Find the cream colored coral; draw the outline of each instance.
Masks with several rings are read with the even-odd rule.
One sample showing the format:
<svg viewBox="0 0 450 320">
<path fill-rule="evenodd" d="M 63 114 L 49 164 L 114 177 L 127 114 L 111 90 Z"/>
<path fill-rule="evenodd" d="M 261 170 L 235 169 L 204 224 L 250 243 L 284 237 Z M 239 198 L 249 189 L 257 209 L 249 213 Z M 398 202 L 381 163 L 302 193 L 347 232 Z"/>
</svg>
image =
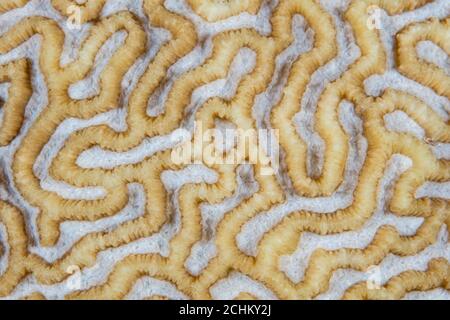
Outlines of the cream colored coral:
<svg viewBox="0 0 450 320">
<path fill-rule="evenodd" d="M 28 250 L 24 218 L 17 208 L 4 201 L 0 202 L 0 220 L 6 227 L 10 249 L 8 269 L 0 278 L 0 295 L 7 296 L 26 275 L 32 274 L 42 284 L 55 284 L 68 277 L 66 269 L 74 264 L 82 268 L 94 265 L 98 253 L 157 233 L 168 220 L 166 209 L 167 193 L 161 181 L 162 171 L 183 169 L 183 165 L 172 163 L 169 150 L 157 152 L 137 164 L 125 164 L 112 169 L 86 169 L 77 165 L 77 159 L 83 151 L 95 146 L 114 151 L 126 151 L 140 144 L 145 138 L 168 134 L 179 127 L 193 91 L 206 83 L 225 77 L 238 51 L 246 46 L 256 53 L 256 67 L 241 79 L 234 97 L 230 100 L 214 98 L 201 105 L 194 117 L 207 129 L 215 127 L 215 119 L 226 120 L 243 129 L 257 128 L 251 112 L 255 97 L 267 88 L 275 71 L 275 58 L 293 42 L 292 19 L 299 13 L 314 31 L 314 47 L 294 62 L 280 101 L 271 113 L 270 122 L 280 133 L 280 144 L 285 153 L 286 170 L 298 195 L 313 197 L 333 194 L 342 182 L 348 153 L 348 138 L 338 120 L 338 106 L 344 100 L 351 101 L 364 124 L 364 134 L 368 142 L 367 157 L 360 173 L 352 205 L 327 215 L 303 211 L 291 214 L 263 236 L 256 257 L 245 255 L 237 246 L 236 237 L 245 223 L 260 213 L 284 202 L 286 197 L 276 177 L 260 175 L 261 162 L 254 165 L 255 178 L 259 186 L 258 191 L 225 215 L 217 227 L 216 238 L 217 254 L 199 276 L 194 276 L 186 270 L 185 263 L 194 244 L 202 238 L 200 203 L 221 203 L 236 190 L 236 165 L 210 165 L 218 175 L 217 183 L 184 184 L 179 193 L 181 228 L 170 242 L 170 255 L 166 257 L 156 254 L 131 255 L 118 262 L 105 283 L 100 286 L 70 294 L 66 298 L 124 298 L 139 278 L 146 275 L 173 283 L 181 292 L 194 299 L 209 299 L 211 286 L 235 270 L 263 283 L 282 299 L 311 299 L 327 290 L 332 273 L 339 268 L 350 268 L 362 271 L 382 261 L 388 254 L 413 255 L 434 242 L 442 225 L 450 225 L 450 208 L 447 200 L 415 198 L 414 193 L 425 181 L 448 181 L 450 177 L 449 161 L 437 159 L 426 143 L 410 135 L 386 130 L 383 115 L 401 109 L 424 128 L 427 138 L 437 142 L 450 143 L 450 126 L 421 100 L 406 93 L 388 89 L 378 99 L 366 95 L 363 81 L 369 77 L 386 71 L 386 56 L 378 32 L 367 27 L 368 6 L 377 5 L 393 15 L 425 5 L 425 0 L 396 1 L 355 0 L 344 15 L 354 32 L 362 55 L 339 79 L 329 84 L 320 98 L 315 117 L 317 131 L 325 143 L 324 165 L 320 177 L 310 177 L 306 169 L 307 149 L 305 142 L 297 135 L 292 118 L 299 110 L 300 101 L 314 72 L 337 56 L 336 31 L 331 18 L 317 0 L 280 1 L 271 18 L 272 33 L 266 37 L 249 28 L 224 32 L 214 37 L 212 53 L 203 64 L 185 73 L 174 82 L 161 115 L 151 117 L 146 114 L 147 101 L 164 79 L 170 66 L 193 49 L 199 41 L 192 21 L 166 9 L 162 0 L 144 0 L 144 11 L 152 25 L 170 31 L 171 37 L 161 48 L 131 94 L 127 107 L 127 131 L 117 132 L 105 125 L 93 126 L 78 131 L 70 137 L 51 164 L 50 173 L 56 179 L 77 187 L 100 186 L 106 190 L 106 196 L 98 200 L 67 200 L 55 193 L 43 189 L 33 171 L 33 166 L 41 151 L 63 120 L 73 117 L 87 119 L 112 109 L 120 98 L 122 77 L 149 45 L 142 22 L 129 11 L 98 18 L 105 1 L 88 1 L 82 6 L 82 22 L 92 21 L 93 25 L 79 52 L 78 59 L 63 67 L 59 63 L 64 43 L 64 33 L 55 21 L 42 17 L 26 18 L 0 37 L 0 54 L 6 54 L 37 33 L 42 37 L 40 68 L 48 85 L 49 103 L 30 128 L 14 156 L 13 166 L 14 184 L 28 203 L 39 209 L 38 225 L 41 244 L 54 246 L 60 236 L 59 225 L 66 220 L 93 221 L 115 215 L 128 201 L 127 183 L 136 182 L 144 186 L 147 199 L 145 214 L 110 231 L 89 234 L 76 243 L 68 254 L 53 263 L 48 263 Z M 279 258 L 295 250 L 302 232 L 333 234 L 361 228 L 375 211 L 378 186 L 389 158 L 396 152 L 411 157 L 413 165 L 399 178 L 389 207 L 394 214 L 420 216 L 425 220 L 414 236 L 403 236 L 392 226 L 381 226 L 369 247 L 363 249 L 315 250 L 301 283 L 293 283 L 279 268 Z M 417 41 L 430 39 L 449 53 L 449 19 L 415 24 L 398 33 L 397 61 L 400 72 L 449 98 L 450 79 L 443 71 L 418 59 L 414 51 Z M 431 261 L 429 271 L 422 273 L 408 272 L 391 280 L 378 292 L 368 292 L 361 284 L 350 288 L 343 298 L 400 298 L 409 291 L 443 287 L 448 289 L 449 269 L 447 260 Z M 20 60 L 0 68 L 0 81 L 12 81 L 11 96 L 5 107 L 5 119 L 0 130 L 0 143 L 9 144 L 22 126 L 24 108 L 31 94 L 26 61 Z M 74 100 L 69 97 L 68 88 L 85 77 L 93 67 L 95 57 L 101 46 L 116 32 L 122 30 L 127 33 L 126 39 L 100 75 L 100 93 L 92 99 Z M 260 1 L 192 1 L 193 10 L 208 21 L 220 20 L 245 11 L 254 14 L 261 5 Z M 54 7 L 64 14 L 73 1 L 53 0 Z M 7 1 L 0 8 L 2 12 L 24 5 L 26 1 Z M 238 299 L 254 298 L 250 293 L 242 293 Z M 37 292 L 28 298 L 42 298 Z"/>
</svg>

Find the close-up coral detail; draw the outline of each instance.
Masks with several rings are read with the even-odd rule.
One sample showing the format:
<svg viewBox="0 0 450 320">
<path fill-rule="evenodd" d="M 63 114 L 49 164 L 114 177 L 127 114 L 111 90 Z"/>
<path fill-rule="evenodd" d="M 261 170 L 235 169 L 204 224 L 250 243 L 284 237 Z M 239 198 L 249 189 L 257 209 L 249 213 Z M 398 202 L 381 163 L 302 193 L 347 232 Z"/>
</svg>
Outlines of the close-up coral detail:
<svg viewBox="0 0 450 320">
<path fill-rule="evenodd" d="M 450 0 L 439 0 L 0 0 L 0 299 L 218 299 L 450 299 L 450 250 L 448 234 L 450 219 Z M 205 132 L 272 132 L 271 140 L 279 152 L 263 146 L 261 135 L 224 141 L 212 135 L 209 143 L 198 144 L 199 127 Z M 187 142 L 197 151 L 184 162 L 177 158 Z M 245 141 L 242 153 L 232 153 L 241 141 Z M 231 161 L 218 161 L 220 156 L 238 155 Z M 212 159 L 197 155 L 210 152 L 214 148 Z"/>
</svg>

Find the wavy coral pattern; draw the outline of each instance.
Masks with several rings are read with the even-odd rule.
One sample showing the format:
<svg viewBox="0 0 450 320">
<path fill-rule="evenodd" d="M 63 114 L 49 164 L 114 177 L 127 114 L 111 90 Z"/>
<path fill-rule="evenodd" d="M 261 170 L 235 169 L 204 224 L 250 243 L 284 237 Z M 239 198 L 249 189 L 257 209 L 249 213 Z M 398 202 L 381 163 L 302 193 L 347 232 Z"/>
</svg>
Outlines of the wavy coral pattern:
<svg viewBox="0 0 450 320">
<path fill-rule="evenodd" d="M 311 175 L 308 168 L 308 143 L 297 131 L 294 118 L 301 110 L 301 102 L 315 73 L 335 59 L 340 49 L 336 39 L 338 30 L 331 14 L 318 0 L 282 0 L 271 4 L 270 31 L 265 34 L 248 27 L 221 31 L 210 38 L 211 53 L 200 63 L 175 77 L 163 103 L 164 111 L 157 115 L 148 115 L 147 108 L 150 100 L 170 78 L 172 66 L 207 42 L 196 26 L 194 19 L 216 24 L 239 15 L 254 16 L 266 8 L 268 1 L 187 0 L 185 4 L 192 13 L 184 15 L 159 0 L 142 0 L 143 17 L 127 10 L 104 15 L 107 0 L 78 2 L 66 0 L 53 0 L 48 3 L 60 14 L 59 21 L 45 16 L 26 16 L 0 35 L 0 55 L 6 55 L 38 35 L 40 44 L 37 64 L 46 86 L 49 101 L 28 126 L 26 107 L 32 102 L 32 61 L 24 58 L 0 65 L 0 82 L 10 82 L 0 129 L 0 144 L 4 149 L 14 145 L 10 163 L 2 161 L 2 190 L 0 206 L 0 225 L 4 231 L 0 241 L 0 257 L 7 263 L 0 277 L 0 297 L 19 296 L 25 299 L 49 299 L 39 286 L 70 282 L 74 265 L 81 273 L 94 267 L 101 254 L 158 235 L 166 226 L 174 223 L 171 202 L 175 196 L 179 212 L 178 228 L 169 241 L 167 255 L 155 252 L 126 254 L 116 262 L 102 281 L 65 291 L 65 299 L 126 299 L 141 278 L 150 277 L 174 287 L 184 298 L 211 300 L 213 287 L 234 273 L 239 273 L 260 284 L 278 299 L 313 299 L 328 291 L 338 269 L 350 269 L 363 273 L 372 266 L 381 264 L 390 255 L 405 257 L 418 255 L 437 242 L 441 229 L 450 227 L 450 205 L 446 197 L 416 197 L 416 191 L 426 182 L 444 183 L 450 181 L 450 162 L 433 153 L 433 147 L 450 143 L 448 116 L 450 79 L 447 71 L 421 58 L 415 49 L 419 42 L 428 40 L 450 55 L 450 8 L 446 6 L 446 16 L 414 22 L 400 29 L 395 36 L 394 58 L 389 57 L 384 46 L 381 31 L 368 26 L 370 8 L 376 6 L 388 15 L 398 15 L 432 5 L 429 0 L 355 0 L 348 3 L 342 18 L 352 31 L 361 55 L 321 91 L 314 114 L 314 129 L 323 141 L 323 163 L 319 174 Z M 255 53 L 255 66 L 239 79 L 232 98 L 212 97 L 197 107 L 192 117 L 207 129 L 215 127 L 218 118 L 243 129 L 259 128 L 261 124 L 254 120 L 253 107 L 258 96 L 264 93 L 279 70 L 276 66 L 277 57 L 294 44 L 294 21 L 299 15 L 313 34 L 312 47 L 292 60 L 279 99 L 274 98 L 265 125 L 278 130 L 283 162 L 278 175 L 262 175 L 260 161 L 252 165 L 257 190 L 228 210 L 214 228 L 215 254 L 197 275 L 185 267 L 195 245 L 204 239 L 202 205 L 219 205 L 238 192 L 239 164 L 203 164 L 217 174 L 215 182 L 186 183 L 171 193 L 161 179 L 166 171 L 181 172 L 186 166 L 172 162 L 170 147 L 148 154 L 136 163 L 125 163 L 110 168 L 81 166 L 77 159 L 87 150 L 97 147 L 112 153 L 127 153 L 147 140 L 169 135 L 185 123 L 196 89 L 227 77 L 237 54 L 245 47 Z M 236 237 L 252 219 L 290 201 L 291 194 L 306 198 L 331 197 L 344 182 L 351 139 L 340 121 L 339 112 L 342 101 L 350 102 L 362 123 L 362 133 L 367 142 L 366 155 L 358 175 L 351 205 L 324 214 L 313 210 L 294 210 L 277 221 L 258 241 L 255 256 L 242 251 Z M 398 217 L 417 217 L 423 219 L 415 232 L 405 235 L 392 225 L 380 225 L 369 243 L 335 249 L 314 248 L 300 281 L 293 281 L 280 267 L 282 257 L 292 255 L 302 244 L 303 235 L 307 233 L 325 236 L 364 230 L 365 226 L 377 210 L 381 181 L 391 158 L 398 154 L 408 157 L 412 164 L 396 179 L 386 211 Z M 450 290 L 449 249 L 442 256 L 430 260 L 426 270 L 407 270 L 384 280 L 376 289 L 361 281 L 348 285 L 342 299 L 399 299 L 413 291 Z M 51 162 L 47 171 L 52 178 L 77 188 L 102 187 L 105 196 L 95 199 L 70 199 L 43 187 L 35 165 L 44 149 L 63 123 L 69 119 L 88 120 L 116 109 L 121 102 L 126 110 L 126 129 L 118 131 L 105 124 L 95 124 L 71 132 Z M 117 216 L 131 201 L 130 183 L 143 186 L 145 202 L 143 214 L 106 229 L 87 232 L 55 259 L 48 259 L 37 253 L 34 247 L 52 248 L 63 240 L 62 224 L 71 221 L 92 223 Z M 365 80 L 392 69 L 422 86 L 447 103 L 444 116 L 420 97 L 395 88 L 386 88 L 376 97 L 366 93 Z M 119 31 L 127 35 L 99 74 L 99 94 L 89 98 L 73 99 L 69 87 L 91 75 L 102 47 Z M 81 23 L 89 27 L 75 59 L 64 65 L 60 64 L 66 36 L 61 24 L 70 13 L 69 6 L 79 7 Z M 138 78 L 127 99 L 123 102 L 123 81 L 129 70 L 154 46 L 146 24 L 168 31 L 170 35 L 148 62 L 146 69 Z M 425 139 L 406 133 L 389 130 L 385 122 L 386 116 L 397 111 L 405 113 L 423 129 Z M 4 0 L 0 2 L 0 14 L 23 11 L 34 1 Z M 259 294 L 243 290 L 235 295 L 235 299 L 257 299 Z M 23 293 L 17 288 L 31 276 L 35 285 Z M 167 299 L 167 295 L 151 292 L 142 298 Z M 30 207 L 38 211 L 35 222 L 30 222 Z M 10 197 L 15 189 L 20 197 Z"/>
</svg>

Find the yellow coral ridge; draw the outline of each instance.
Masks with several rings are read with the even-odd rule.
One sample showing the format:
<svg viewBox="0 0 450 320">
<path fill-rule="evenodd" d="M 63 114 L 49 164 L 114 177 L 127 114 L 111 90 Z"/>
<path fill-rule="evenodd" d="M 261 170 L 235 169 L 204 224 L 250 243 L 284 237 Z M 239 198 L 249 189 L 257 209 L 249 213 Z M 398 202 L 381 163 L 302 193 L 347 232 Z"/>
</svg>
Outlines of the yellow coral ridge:
<svg viewBox="0 0 450 320">
<path fill-rule="evenodd" d="M 189 3 L 198 15 L 199 15 L 208 21 L 216 21 L 222 19 L 224 19 L 242 12 L 246 12 L 254 14 L 258 11 L 262 1 L 260 0 L 188 0 Z"/>
</svg>

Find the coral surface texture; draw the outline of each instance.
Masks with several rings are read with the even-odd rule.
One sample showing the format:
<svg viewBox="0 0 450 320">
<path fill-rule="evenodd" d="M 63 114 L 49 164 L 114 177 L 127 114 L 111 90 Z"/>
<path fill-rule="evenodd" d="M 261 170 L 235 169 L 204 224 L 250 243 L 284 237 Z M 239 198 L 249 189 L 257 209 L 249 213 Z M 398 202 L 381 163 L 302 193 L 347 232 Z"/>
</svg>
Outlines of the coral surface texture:
<svg viewBox="0 0 450 320">
<path fill-rule="evenodd" d="M 450 0 L 0 0 L 0 299 L 192 299 L 199 300 L 304 299 L 450 299 Z"/>
</svg>

